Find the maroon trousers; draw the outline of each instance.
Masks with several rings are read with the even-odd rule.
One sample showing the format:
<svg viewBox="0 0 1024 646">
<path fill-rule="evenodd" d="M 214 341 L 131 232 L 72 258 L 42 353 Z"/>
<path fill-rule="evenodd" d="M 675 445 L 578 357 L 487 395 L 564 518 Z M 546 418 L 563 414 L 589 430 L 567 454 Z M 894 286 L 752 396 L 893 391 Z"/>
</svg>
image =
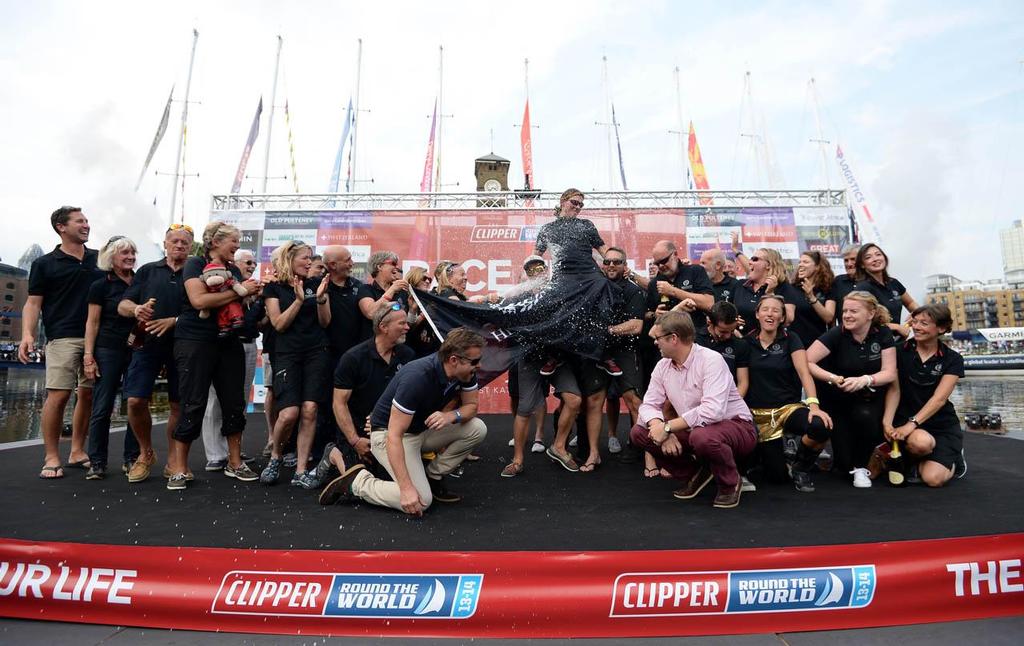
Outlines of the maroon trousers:
<svg viewBox="0 0 1024 646">
<path fill-rule="evenodd" d="M 681 455 L 665 455 L 659 446 L 652 441 L 648 429 L 638 424 L 630 430 L 630 443 L 652 454 L 659 468 L 665 469 L 676 479 L 687 481 L 695 474 L 702 464 L 707 464 L 710 468 L 720 491 L 730 491 L 736 487 L 740 479 L 736 462 L 754 451 L 757 441 L 757 432 L 753 422 L 739 419 L 729 419 L 698 428 L 672 431 L 682 446 Z"/>
</svg>

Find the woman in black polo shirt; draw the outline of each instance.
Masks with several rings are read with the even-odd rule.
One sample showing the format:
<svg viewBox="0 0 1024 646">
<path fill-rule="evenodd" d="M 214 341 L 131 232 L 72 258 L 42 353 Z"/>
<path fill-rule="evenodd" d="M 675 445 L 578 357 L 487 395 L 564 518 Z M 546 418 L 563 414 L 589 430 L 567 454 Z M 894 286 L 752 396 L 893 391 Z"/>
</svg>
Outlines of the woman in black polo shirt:
<svg viewBox="0 0 1024 646">
<path fill-rule="evenodd" d="M 489 302 L 494 303 L 500 300 L 497 294 L 493 292 L 485 295 L 481 294 L 470 297 L 465 294 L 468 281 L 465 268 L 461 264 L 451 261 L 441 261 L 435 271 L 437 278 L 437 292 L 440 297 L 458 300 L 465 302 L 482 303 Z"/>
<path fill-rule="evenodd" d="M 137 251 L 135 243 L 123 236 L 113 236 L 100 250 L 97 262 L 98 268 L 107 271 L 106 275 L 90 285 L 88 296 L 88 315 L 85 334 L 84 368 L 87 378 L 95 380 L 93 391 L 93 403 L 88 432 L 88 450 L 90 466 L 85 479 L 94 480 L 104 479 L 106 472 L 111 412 L 131 355 L 127 340 L 135 320 L 118 315 L 117 308 L 133 278 Z M 124 435 L 123 464 L 127 468 L 139 455 L 139 444 L 130 428 Z"/>
<path fill-rule="evenodd" d="M 778 251 L 771 249 L 759 249 L 749 260 L 749 268 L 746 280 L 737 284 L 734 289 L 733 302 L 743 323 L 740 329 L 743 332 L 749 332 L 756 328 L 755 312 L 761 299 L 767 295 L 779 295 L 783 300 L 786 319 L 779 322 L 780 327 L 795 318 L 795 303 L 800 297 L 798 291 L 789 283 L 782 258 Z"/>
<path fill-rule="evenodd" d="M 774 481 L 787 480 L 787 458 L 792 460 L 791 477 L 798 491 L 813 492 L 814 488 L 810 473 L 815 466 L 817 458 L 828 439 L 832 423 L 829 415 L 820 409 L 813 378 L 808 368 L 806 352 L 798 336 L 787 332 L 783 326 L 785 311 L 782 296 L 771 294 L 763 297 L 758 304 L 755 313 L 759 329 L 744 338 L 750 347 L 749 368 L 750 383 L 745 399 L 750 407 L 759 431 L 759 452 L 765 477 Z M 801 388 L 808 396 L 801 402 Z M 783 445 L 790 441 L 790 451 Z"/>
<path fill-rule="evenodd" d="M 909 313 L 918 308 L 918 304 L 908 292 L 901 282 L 888 274 L 889 259 L 879 246 L 873 243 L 867 243 L 859 249 L 856 259 L 856 289 L 866 291 L 874 295 L 881 305 L 889 311 L 891 320 L 889 326 L 893 333 L 903 338 L 907 337 L 907 327 L 901 324 L 901 314 L 904 306 Z"/>
<path fill-rule="evenodd" d="M 274 363 L 274 395 L 278 413 L 270 459 L 260 476 L 261 484 L 276 484 L 282 464 L 282 448 L 298 422 L 296 471 L 291 481 L 292 485 L 312 489 L 318 486 L 316 479 L 307 469 L 314 435 L 319 404 L 330 391 L 330 356 L 325 328 L 331 323 L 331 313 L 327 289 L 330 277 L 316 278 L 310 276 L 312 249 L 302 242 L 290 241 L 275 250 L 274 265 L 277 279 L 264 288 L 264 301 L 268 316 L 276 332 Z"/>
<path fill-rule="evenodd" d="M 245 399 L 244 395 L 245 357 L 242 343 L 233 332 L 219 338 L 216 308 L 260 292 L 260 282 L 251 279 L 242 281 L 240 271 L 234 264 L 234 255 L 240 245 L 240 233 L 237 228 L 221 221 L 213 221 L 203 231 L 203 255 L 188 258 L 183 269 L 184 293 L 181 312 L 176 326 L 173 352 L 179 381 L 182 417 L 174 433 L 168 464 L 170 475 L 167 484 L 168 490 L 184 490 L 189 479 L 188 456 L 191 444 L 200 436 L 211 383 L 215 389 L 222 411 L 222 434 L 228 442 L 228 463 L 223 472 L 225 476 L 248 482 L 258 478 L 243 462 L 241 456 L 241 435 L 245 427 Z M 245 297 L 231 289 L 218 292 L 209 291 L 201 278 L 207 263 L 215 263 L 227 269 L 246 292 Z M 209 316 L 201 317 L 199 312 L 204 309 L 211 311 Z"/>
<path fill-rule="evenodd" d="M 830 329 L 811 345 L 807 352 L 811 373 L 822 387 L 820 394 L 825 407 L 830 413 L 834 424 L 832 438 L 835 466 L 841 470 L 849 470 L 855 487 L 866 488 L 872 486 L 868 465 L 874 447 L 882 441 L 882 421 L 885 394 L 889 384 L 896 380 L 896 351 L 893 336 L 887 325 L 890 316 L 871 294 L 863 291 L 854 291 L 845 295 L 841 326 Z"/>
<path fill-rule="evenodd" d="M 801 254 L 793 279 L 793 285 L 797 294 L 795 301 L 795 316 L 789 327 L 789 331 L 798 333 L 806 348 L 810 346 L 813 342 L 824 333 L 827 327 L 835 318 L 836 302 L 832 292 L 835 277 L 827 259 L 820 252 L 811 250 Z"/>
<path fill-rule="evenodd" d="M 948 307 L 943 304 L 931 304 L 914 309 L 911 315 L 913 338 L 897 347 L 898 379 L 886 394 L 883 424 L 886 439 L 904 442 L 907 453 L 920 460 L 918 467 L 920 479 L 930 487 L 941 487 L 954 477 L 962 477 L 966 472 L 966 463 L 963 454 L 963 431 L 953 405 L 949 400 L 958 380 L 964 376 L 963 357 L 941 341 L 940 337 L 952 328 L 952 318 Z"/>
</svg>

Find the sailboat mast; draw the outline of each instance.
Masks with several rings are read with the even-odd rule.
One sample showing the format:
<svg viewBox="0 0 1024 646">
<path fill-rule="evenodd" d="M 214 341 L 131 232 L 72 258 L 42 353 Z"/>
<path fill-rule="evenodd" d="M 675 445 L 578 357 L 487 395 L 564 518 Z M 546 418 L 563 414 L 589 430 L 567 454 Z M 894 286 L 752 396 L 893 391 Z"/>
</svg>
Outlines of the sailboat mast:
<svg viewBox="0 0 1024 646">
<path fill-rule="evenodd" d="M 278 41 L 270 100 L 270 107 L 266 131 L 265 153 L 261 193 L 266 194 L 269 175 L 269 168 L 271 144 L 271 138 L 276 98 L 276 93 L 281 52 L 283 41 L 282 37 L 278 34 L 277 39 Z"/>
<path fill-rule="evenodd" d="M 438 101 L 438 118 L 435 145 L 435 192 L 440 192 L 443 190 L 442 177 L 442 150 L 444 113 L 443 100 L 443 45 L 439 47 L 439 78 Z"/>
<path fill-rule="evenodd" d="M 352 130 L 351 163 L 351 187 L 355 188 L 357 181 L 357 154 L 358 130 L 360 103 L 361 69 L 362 45 L 362 38 L 357 39 L 357 70 L 355 100 L 355 105 L 352 117 Z"/>
<path fill-rule="evenodd" d="M 605 54 L 602 57 L 602 82 L 604 94 L 605 119 L 608 167 L 608 191 L 614 191 L 613 172 L 612 130 L 613 126 L 610 110 L 611 101 L 608 74 L 607 58 Z"/>
<path fill-rule="evenodd" d="M 682 171 L 685 189 L 691 188 L 686 183 L 688 161 L 687 146 L 687 130 L 684 129 L 684 124 L 682 116 L 681 99 L 680 69 L 677 65 L 674 69 L 674 76 L 676 95 L 677 127 L 679 135 Z"/>
<path fill-rule="evenodd" d="M 810 141 L 817 143 L 821 154 L 826 189 L 831 192 L 829 167 L 827 146 L 830 142 L 825 139 L 822 128 L 820 116 L 820 108 L 815 79 L 812 77 L 809 82 L 814 108 L 814 112 L 818 136 L 818 138 Z"/>
<path fill-rule="evenodd" d="M 181 170 L 182 151 L 186 131 L 187 117 L 191 82 L 195 55 L 199 32 L 193 28 L 193 41 L 192 46 L 184 100 L 182 112 L 181 129 L 178 140 L 176 160 L 170 209 L 170 223 L 174 224 L 178 187 L 178 181 Z"/>
</svg>

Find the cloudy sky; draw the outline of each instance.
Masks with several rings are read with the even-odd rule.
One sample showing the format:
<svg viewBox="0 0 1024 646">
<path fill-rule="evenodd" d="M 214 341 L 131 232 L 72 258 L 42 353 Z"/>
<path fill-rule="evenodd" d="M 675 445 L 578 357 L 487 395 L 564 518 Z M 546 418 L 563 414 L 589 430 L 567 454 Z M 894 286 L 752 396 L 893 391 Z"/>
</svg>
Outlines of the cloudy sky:
<svg viewBox="0 0 1024 646">
<path fill-rule="evenodd" d="M 1024 215 L 1014 187 L 1024 186 L 1024 162 L 1016 152 L 1024 145 L 1024 6 L 1019 2 L 635 2 L 191 2 L 0 2 L 0 180 L 1 258 L 14 263 L 29 243 L 56 244 L 47 216 L 60 203 L 82 204 L 93 223 L 93 245 L 117 232 L 155 241 L 169 218 L 170 178 L 152 172 L 173 172 L 179 104 L 166 137 L 138 194 L 133 188 L 171 86 L 184 89 L 192 27 L 199 29 L 186 156 L 185 218 L 195 226 L 206 222 L 211 194 L 228 192 L 258 99 L 270 95 L 277 34 L 284 38 L 277 104 L 289 103 L 299 186 L 305 192 L 325 191 L 340 133 L 344 107 L 355 90 L 357 38 L 363 38 L 362 101 L 358 171 L 359 189 L 376 192 L 418 191 L 432 106 L 438 89 L 438 47 L 444 45 L 444 111 L 454 116 L 446 121 L 441 160 L 447 190 L 473 191 L 472 159 L 492 149 L 511 160 L 516 184 L 521 179 L 517 131 L 525 94 L 523 61 L 528 58 L 536 182 L 544 189 L 610 189 L 605 130 L 593 122 L 606 120 L 601 57 L 608 56 L 608 90 L 616 106 L 630 190 L 683 188 L 676 99 L 673 67 L 680 67 L 682 116 L 695 123 L 712 189 L 767 188 L 750 146 L 751 116 L 756 116 L 773 151 L 780 185 L 788 188 L 837 187 L 841 181 L 830 155 L 827 179 L 821 159 L 809 78 L 815 78 L 824 138 L 841 144 L 862 181 L 893 263 L 893 272 L 920 294 L 923 275 L 945 270 L 963 278 L 1000 276 L 997 229 Z M 283 110 L 275 115 L 269 176 L 290 175 Z M 249 175 L 263 174 L 263 136 L 250 161 Z M 268 191 L 290 192 L 292 180 L 270 179 Z M 750 71 L 752 105 L 744 102 L 744 74 Z M 259 191 L 259 179 L 248 179 L 242 191 Z"/>
</svg>

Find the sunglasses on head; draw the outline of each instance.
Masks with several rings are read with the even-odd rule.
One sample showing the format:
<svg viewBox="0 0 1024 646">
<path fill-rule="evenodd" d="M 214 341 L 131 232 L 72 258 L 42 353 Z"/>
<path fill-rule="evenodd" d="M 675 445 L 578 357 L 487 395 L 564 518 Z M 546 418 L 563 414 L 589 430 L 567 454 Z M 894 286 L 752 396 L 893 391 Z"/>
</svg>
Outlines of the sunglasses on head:
<svg viewBox="0 0 1024 646">
<path fill-rule="evenodd" d="M 402 306 L 401 302 L 394 302 L 389 305 L 389 309 L 393 311 L 398 311 L 402 310 Z"/>
<path fill-rule="evenodd" d="M 474 359 L 471 359 L 463 355 L 455 355 L 460 359 L 467 362 L 472 366 L 478 366 L 482 360 L 482 356 Z"/>
<path fill-rule="evenodd" d="M 617 266 L 625 264 L 625 260 L 615 259 L 603 259 L 602 264 L 606 266 L 611 265 Z"/>
<path fill-rule="evenodd" d="M 573 200 L 569 200 L 569 203 L 577 208 L 583 208 L 585 203 L 581 200 L 571 199 Z"/>
<path fill-rule="evenodd" d="M 186 224 L 180 223 L 172 223 L 167 230 L 167 232 L 182 230 L 194 235 L 194 231 L 192 227 Z"/>
</svg>

